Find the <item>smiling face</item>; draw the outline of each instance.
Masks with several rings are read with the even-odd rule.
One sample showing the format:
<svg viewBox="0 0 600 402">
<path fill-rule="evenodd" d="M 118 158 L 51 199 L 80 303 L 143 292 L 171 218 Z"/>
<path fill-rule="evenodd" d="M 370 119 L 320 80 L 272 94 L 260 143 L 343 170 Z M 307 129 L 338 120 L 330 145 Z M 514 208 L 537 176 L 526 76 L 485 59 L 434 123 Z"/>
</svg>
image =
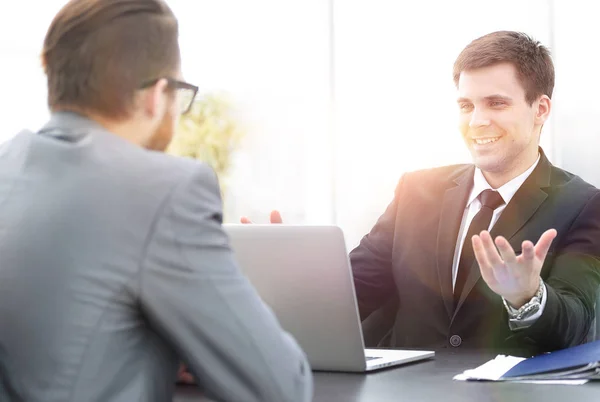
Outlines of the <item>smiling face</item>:
<svg viewBox="0 0 600 402">
<path fill-rule="evenodd" d="M 460 113 L 459 125 L 462 136 L 472 156 L 474 164 L 481 169 L 489 184 L 497 188 L 524 172 L 537 160 L 538 149 L 541 127 L 547 119 L 552 101 L 545 95 L 540 96 L 530 104 L 526 100 L 525 90 L 519 81 L 515 67 L 509 63 L 504 63 L 461 72 L 458 84 L 458 105 Z"/>
</svg>

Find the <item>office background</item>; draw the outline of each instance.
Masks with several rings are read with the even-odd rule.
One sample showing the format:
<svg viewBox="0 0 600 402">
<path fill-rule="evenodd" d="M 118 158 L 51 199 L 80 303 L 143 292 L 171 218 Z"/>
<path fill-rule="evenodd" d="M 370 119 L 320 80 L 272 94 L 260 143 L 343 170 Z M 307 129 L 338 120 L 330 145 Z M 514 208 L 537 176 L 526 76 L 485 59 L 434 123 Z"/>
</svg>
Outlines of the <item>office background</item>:
<svg viewBox="0 0 600 402">
<path fill-rule="evenodd" d="M 334 223 L 343 227 L 350 248 L 368 231 L 391 199 L 396 182 L 404 171 L 470 161 L 458 132 L 452 64 L 461 49 L 474 38 L 495 30 L 519 30 L 530 34 L 552 49 L 556 70 L 553 117 L 543 130 L 542 145 L 553 162 L 600 187 L 600 128 L 596 122 L 600 117 L 600 53 L 597 49 L 600 38 L 597 28 L 600 6 L 588 0 L 452 0 L 404 1 L 388 0 L 167 0 L 180 20 L 180 39 L 185 79 L 199 86 L 201 93 L 227 92 L 247 133 L 233 157 L 233 166 L 226 180 L 226 220 L 232 222 L 246 214 L 258 222 L 266 222 L 269 210 L 279 208 L 289 223 Z M 45 80 L 41 69 L 39 55 L 47 26 L 66 0 L 24 0 L 11 2 L 0 28 L 0 76 L 2 80 L 0 143 L 9 139 L 23 128 L 38 129 L 47 118 Z"/>
</svg>

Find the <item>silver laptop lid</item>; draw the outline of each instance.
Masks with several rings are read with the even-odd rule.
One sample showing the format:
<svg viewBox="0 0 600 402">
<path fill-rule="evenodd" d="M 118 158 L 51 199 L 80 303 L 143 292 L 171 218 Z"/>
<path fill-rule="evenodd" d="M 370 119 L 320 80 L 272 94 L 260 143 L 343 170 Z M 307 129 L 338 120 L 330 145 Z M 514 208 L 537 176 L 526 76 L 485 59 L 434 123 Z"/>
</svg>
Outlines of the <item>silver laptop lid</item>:
<svg viewBox="0 0 600 402">
<path fill-rule="evenodd" d="M 364 371 L 366 367 L 362 334 L 356 303 L 356 299 L 347 252 L 342 231 L 335 226 L 263 225 L 229 225 L 223 225 L 230 238 L 232 247 L 242 270 L 249 279 L 265 302 L 271 307 L 284 329 L 292 334 L 304 350 L 313 369 L 320 370 Z"/>
</svg>

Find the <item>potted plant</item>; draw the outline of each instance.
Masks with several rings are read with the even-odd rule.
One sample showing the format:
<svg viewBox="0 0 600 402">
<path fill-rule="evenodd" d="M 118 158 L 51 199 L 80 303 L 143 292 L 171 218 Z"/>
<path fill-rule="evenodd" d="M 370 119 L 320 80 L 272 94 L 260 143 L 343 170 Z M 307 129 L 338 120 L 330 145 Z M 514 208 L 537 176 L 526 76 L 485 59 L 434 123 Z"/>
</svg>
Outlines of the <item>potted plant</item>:
<svg viewBox="0 0 600 402">
<path fill-rule="evenodd" d="M 176 133 L 166 152 L 173 155 L 198 159 L 208 164 L 215 170 L 220 182 L 222 193 L 225 193 L 226 177 L 231 165 L 231 155 L 238 147 L 243 136 L 243 132 L 236 118 L 232 104 L 224 94 L 210 93 L 196 99 L 190 111 L 181 117 Z"/>
</svg>

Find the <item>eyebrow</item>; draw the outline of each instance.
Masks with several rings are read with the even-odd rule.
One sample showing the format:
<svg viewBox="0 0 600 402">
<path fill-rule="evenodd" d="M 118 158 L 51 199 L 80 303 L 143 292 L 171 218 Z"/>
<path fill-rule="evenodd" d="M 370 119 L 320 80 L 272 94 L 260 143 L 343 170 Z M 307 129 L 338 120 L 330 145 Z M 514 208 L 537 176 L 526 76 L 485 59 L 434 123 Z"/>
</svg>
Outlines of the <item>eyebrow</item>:
<svg viewBox="0 0 600 402">
<path fill-rule="evenodd" d="M 490 95 L 483 98 L 486 101 L 496 101 L 501 100 L 507 102 L 512 102 L 512 98 L 511 98 L 507 96 L 496 94 L 492 95 Z M 472 102 L 469 98 L 461 97 L 457 99 L 457 103 L 468 103 Z"/>
</svg>

